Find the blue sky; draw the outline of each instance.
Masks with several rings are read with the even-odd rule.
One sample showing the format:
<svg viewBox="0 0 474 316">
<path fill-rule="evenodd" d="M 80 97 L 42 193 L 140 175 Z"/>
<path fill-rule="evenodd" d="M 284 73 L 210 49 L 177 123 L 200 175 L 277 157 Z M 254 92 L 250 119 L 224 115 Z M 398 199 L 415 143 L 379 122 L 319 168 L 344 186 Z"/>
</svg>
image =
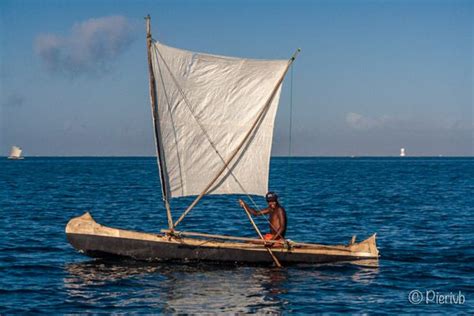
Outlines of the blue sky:
<svg viewBox="0 0 474 316">
<path fill-rule="evenodd" d="M 154 147 L 149 105 L 144 25 L 143 17 L 149 13 L 152 17 L 152 30 L 154 37 L 169 45 L 190 50 L 242 57 L 287 59 L 298 46 L 303 50 L 294 66 L 292 151 L 294 155 L 329 156 L 374 155 L 397 155 L 401 147 L 405 147 L 408 155 L 473 155 L 473 1 L 100 1 L 4 1 L 0 1 L 0 154 L 7 155 L 13 144 L 23 146 L 26 155 L 93 156 L 154 155 Z M 288 155 L 290 80 L 290 75 L 285 81 L 277 118 L 273 146 L 273 155 Z"/>
</svg>

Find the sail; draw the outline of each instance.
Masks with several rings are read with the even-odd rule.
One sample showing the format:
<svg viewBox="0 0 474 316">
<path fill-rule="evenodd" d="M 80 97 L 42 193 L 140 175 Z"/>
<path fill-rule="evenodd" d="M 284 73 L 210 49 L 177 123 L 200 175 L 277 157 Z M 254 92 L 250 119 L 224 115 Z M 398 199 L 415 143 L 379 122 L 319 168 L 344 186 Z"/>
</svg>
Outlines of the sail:
<svg viewBox="0 0 474 316">
<path fill-rule="evenodd" d="M 158 106 L 160 155 L 164 162 L 162 167 L 165 180 L 164 186 L 169 197 L 176 197 L 200 194 L 225 165 L 225 161 L 231 160 L 229 165 L 206 194 L 246 194 L 263 195 L 268 191 L 269 168 L 274 122 L 280 95 L 282 78 L 288 66 L 288 60 L 256 60 L 227 57 L 191 52 L 167 46 L 155 41 L 151 47 L 153 72 L 157 83 Z M 250 130 L 250 137 L 246 138 Z"/>
<path fill-rule="evenodd" d="M 12 146 L 11 152 L 10 153 L 10 157 L 13 158 L 19 158 L 21 156 L 22 150 L 22 149 L 16 146 Z"/>
</svg>

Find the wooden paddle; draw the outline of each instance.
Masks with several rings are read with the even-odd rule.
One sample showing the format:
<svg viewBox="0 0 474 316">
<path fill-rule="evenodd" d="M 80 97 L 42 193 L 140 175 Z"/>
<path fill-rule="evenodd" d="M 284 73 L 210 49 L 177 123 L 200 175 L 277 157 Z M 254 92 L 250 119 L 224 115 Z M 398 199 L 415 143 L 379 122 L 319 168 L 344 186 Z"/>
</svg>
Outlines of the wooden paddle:
<svg viewBox="0 0 474 316">
<path fill-rule="evenodd" d="M 263 236 L 255 223 L 250 213 L 247 209 L 245 204 L 243 204 L 243 208 L 253 226 L 260 238 L 265 242 L 265 240 Z M 266 247 L 266 248 L 273 260 L 275 264 L 278 268 L 281 268 L 282 266 L 278 259 L 273 252 L 269 247 Z"/>
</svg>

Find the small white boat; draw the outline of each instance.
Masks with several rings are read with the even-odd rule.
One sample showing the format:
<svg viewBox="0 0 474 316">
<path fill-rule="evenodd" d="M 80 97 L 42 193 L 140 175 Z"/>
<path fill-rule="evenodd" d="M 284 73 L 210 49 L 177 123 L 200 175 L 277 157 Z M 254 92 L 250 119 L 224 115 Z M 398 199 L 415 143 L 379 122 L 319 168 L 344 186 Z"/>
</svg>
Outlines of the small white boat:
<svg viewBox="0 0 474 316">
<path fill-rule="evenodd" d="M 10 153 L 10 157 L 9 155 L 8 159 L 16 160 L 20 160 L 25 158 L 21 156 L 22 150 L 20 147 L 16 146 L 12 146 L 11 152 Z"/>
</svg>

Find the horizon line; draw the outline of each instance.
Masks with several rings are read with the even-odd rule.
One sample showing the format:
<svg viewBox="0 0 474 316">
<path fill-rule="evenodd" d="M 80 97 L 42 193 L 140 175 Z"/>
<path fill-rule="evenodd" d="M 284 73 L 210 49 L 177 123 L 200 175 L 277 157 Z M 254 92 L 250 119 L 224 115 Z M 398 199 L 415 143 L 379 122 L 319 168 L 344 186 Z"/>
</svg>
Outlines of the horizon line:
<svg viewBox="0 0 474 316">
<path fill-rule="evenodd" d="M 271 158 L 450 158 L 448 157 L 457 158 L 474 158 L 474 155 L 415 155 L 411 156 L 389 155 L 295 155 L 291 156 L 277 155 L 272 155 Z M 76 155 L 30 155 L 28 156 L 21 156 L 27 158 L 90 158 L 157 158 L 157 156 L 143 155 Z M 7 158 L 10 156 L 6 155 L 0 157 Z"/>
</svg>

